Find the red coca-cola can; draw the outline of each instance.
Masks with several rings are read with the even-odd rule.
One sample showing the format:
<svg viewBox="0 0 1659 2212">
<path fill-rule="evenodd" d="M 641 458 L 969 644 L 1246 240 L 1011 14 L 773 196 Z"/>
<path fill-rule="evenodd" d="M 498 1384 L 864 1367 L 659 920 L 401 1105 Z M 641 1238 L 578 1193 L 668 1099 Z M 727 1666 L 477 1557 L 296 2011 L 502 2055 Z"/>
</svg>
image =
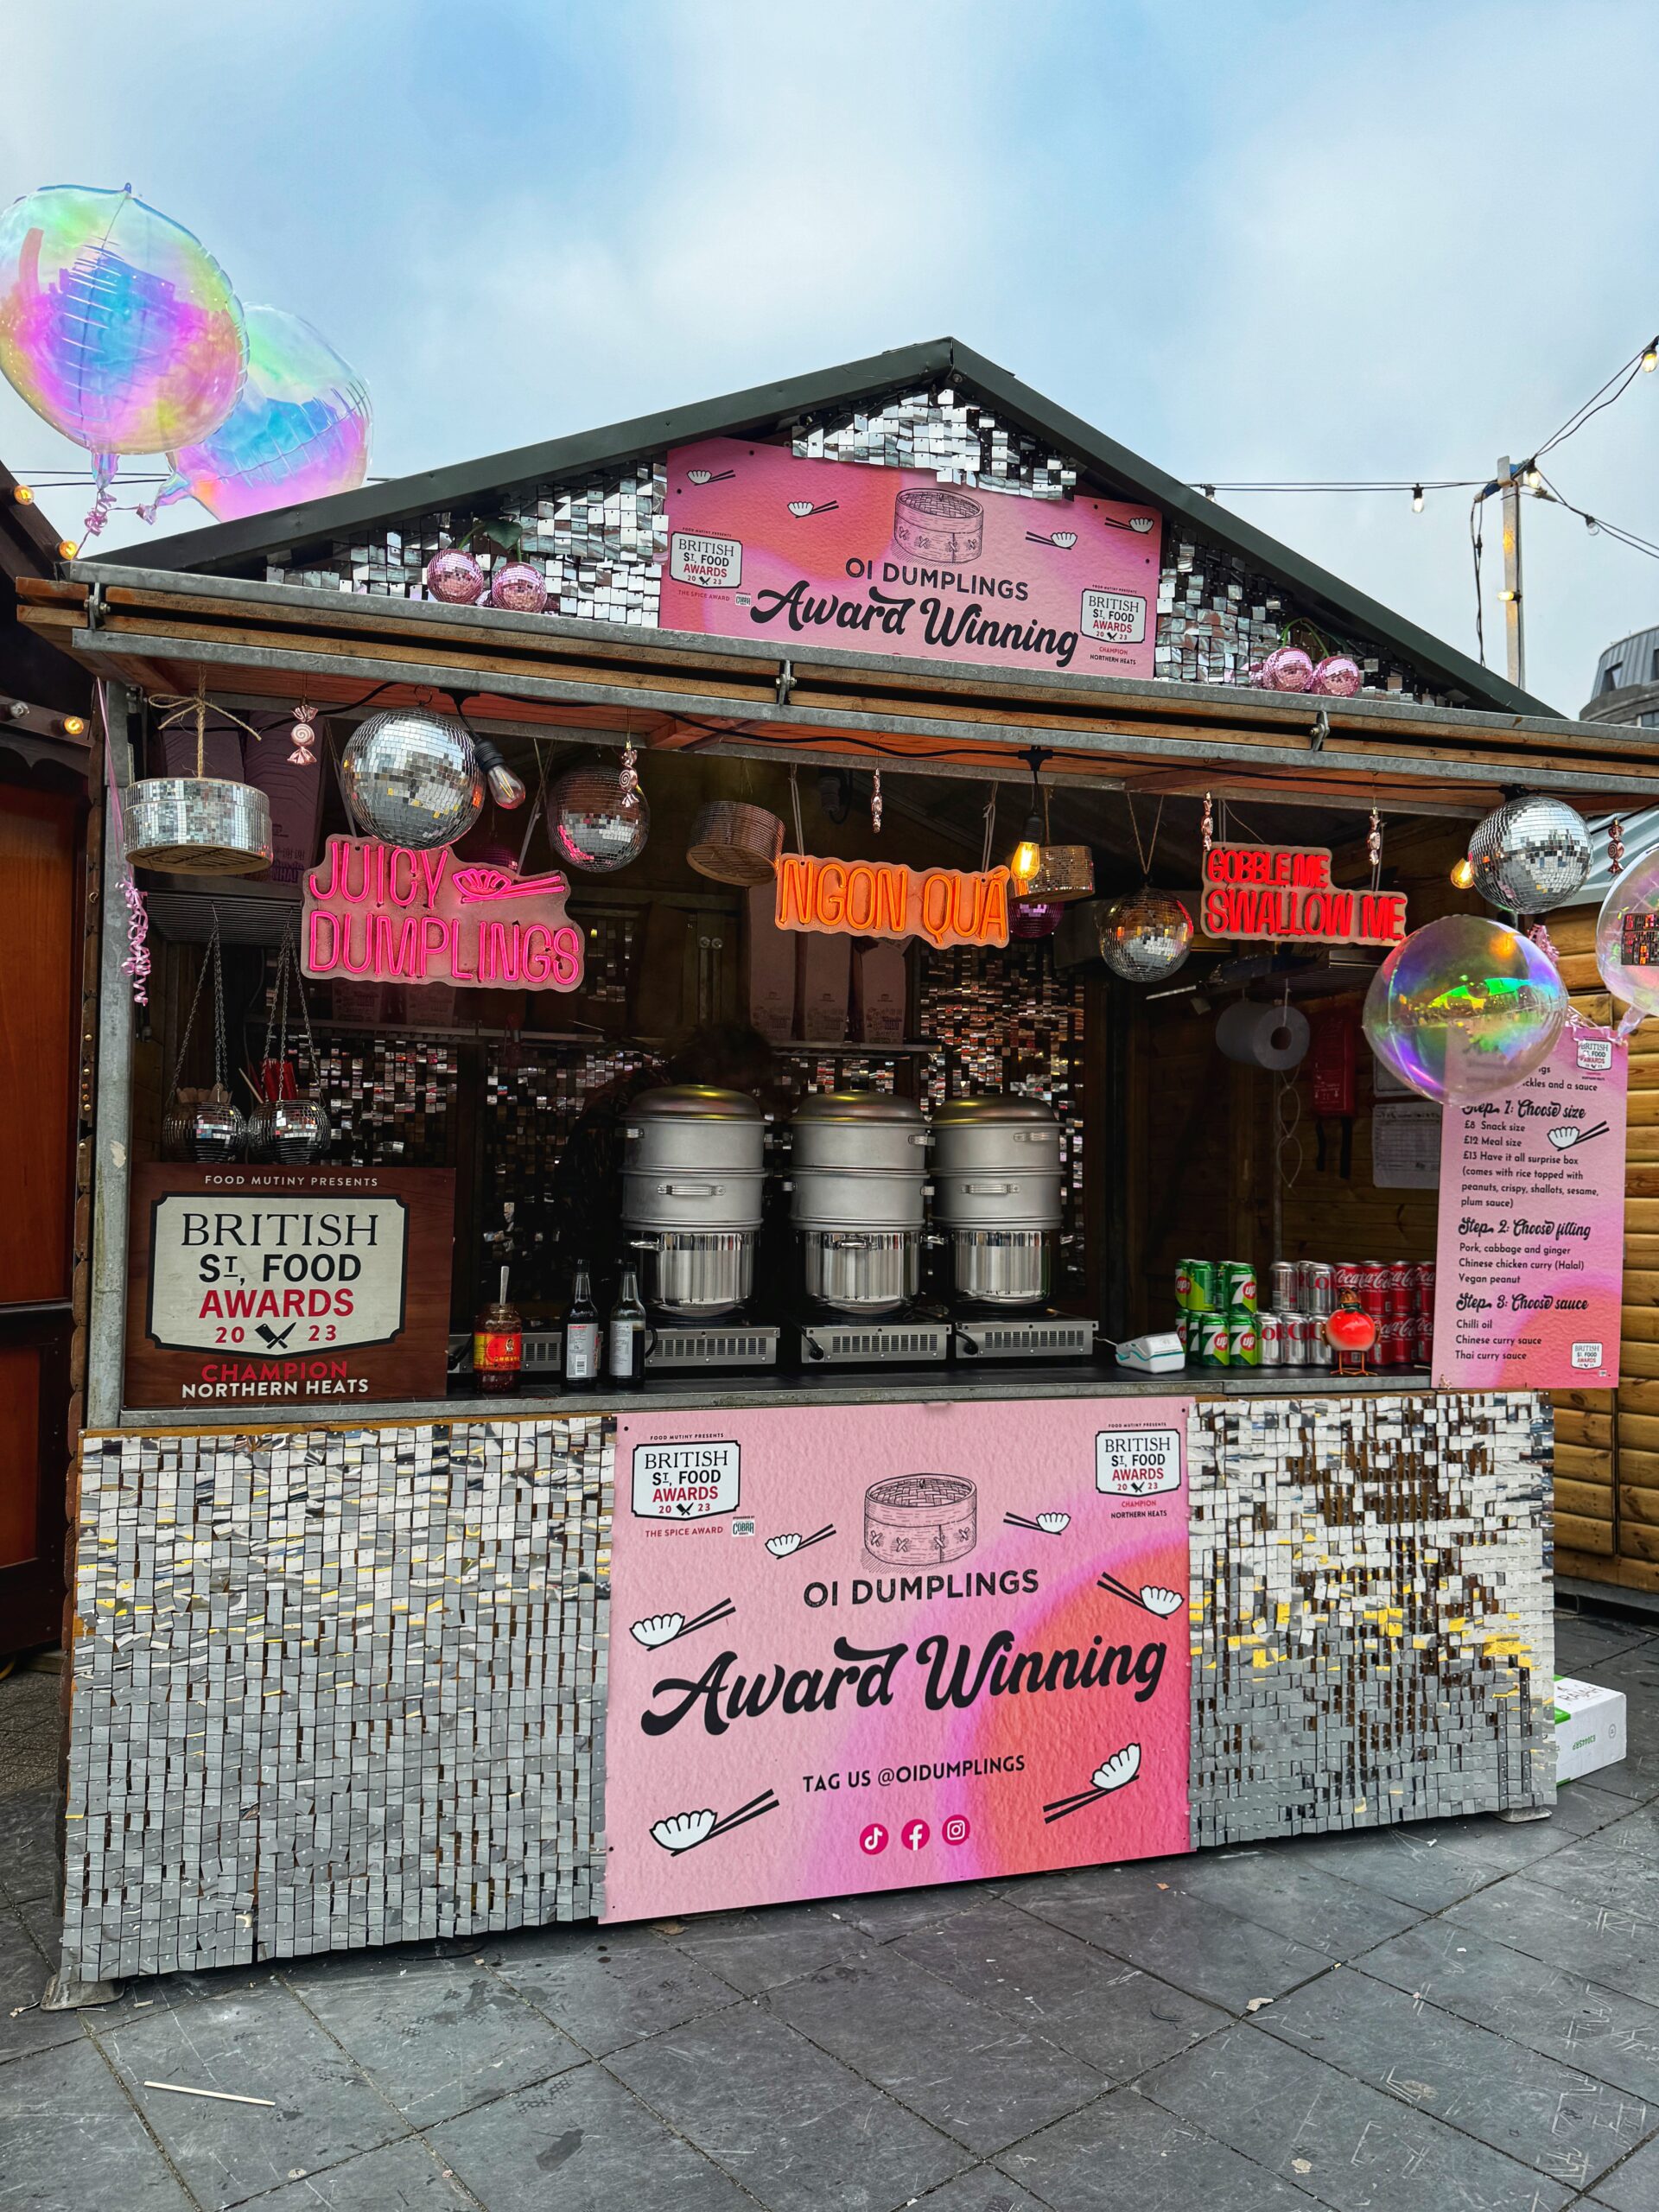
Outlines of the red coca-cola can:
<svg viewBox="0 0 1659 2212">
<path fill-rule="evenodd" d="M 1431 1301 L 1435 1281 L 1436 1265 L 1433 1260 L 1414 1263 L 1412 1273 L 1414 1287 L 1421 1293 L 1427 1292 Z"/>
<path fill-rule="evenodd" d="M 1360 1289 L 1360 1263 L 1350 1261 L 1332 1262 L 1333 1287 L 1338 1300 L 1344 1293 L 1357 1292 Z"/>
<path fill-rule="evenodd" d="M 1385 1287 L 1380 1283 L 1375 1285 L 1366 1282 L 1362 1284 L 1358 1294 L 1361 1308 L 1380 1324 L 1387 1311 L 1387 1292 Z"/>
<path fill-rule="evenodd" d="M 1433 1329 L 1432 1319 L 1419 1315 L 1414 1321 L 1412 1344 L 1413 1364 L 1427 1367 L 1432 1364 Z"/>
<path fill-rule="evenodd" d="M 1386 1287 L 1391 1292 L 1409 1294 L 1413 1288 L 1414 1279 L 1414 1263 L 1402 1260 L 1387 1263 Z"/>
<path fill-rule="evenodd" d="M 1414 1339 L 1414 1324 L 1409 1317 L 1390 1316 L 1384 1320 L 1379 1332 L 1377 1355 L 1379 1364 L 1390 1367 L 1408 1365 L 1411 1360 Z"/>
<path fill-rule="evenodd" d="M 1402 1285 L 1390 1281 L 1383 1294 L 1385 1315 L 1395 1317 L 1410 1317 L 1414 1310 L 1414 1292 L 1409 1285 Z"/>
<path fill-rule="evenodd" d="M 1357 1263 L 1358 1280 L 1356 1287 L 1363 1293 L 1369 1289 L 1381 1291 L 1386 1288 L 1388 1279 L 1388 1263 L 1374 1260 L 1368 1260 Z"/>
</svg>

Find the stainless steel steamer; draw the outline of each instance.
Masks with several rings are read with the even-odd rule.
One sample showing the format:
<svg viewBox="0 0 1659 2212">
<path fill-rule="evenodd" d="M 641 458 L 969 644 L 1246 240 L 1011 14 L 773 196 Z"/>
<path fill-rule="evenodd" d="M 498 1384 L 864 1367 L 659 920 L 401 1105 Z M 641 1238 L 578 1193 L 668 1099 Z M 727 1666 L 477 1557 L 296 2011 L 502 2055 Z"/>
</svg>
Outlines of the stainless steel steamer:
<svg viewBox="0 0 1659 2212">
<path fill-rule="evenodd" d="M 948 1099 L 936 1109 L 933 1219 L 950 1244 L 951 1280 L 957 1298 L 970 1304 L 1007 1309 L 1041 1305 L 1052 1290 L 1054 1240 L 1061 1222 L 1060 1132 L 1052 1109 L 1039 1101 L 1012 1096 Z"/>
<path fill-rule="evenodd" d="M 762 1217 L 765 1120 L 760 1106 L 742 1092 L 683 1084 L 646 1091 L 632 1102 L 624 1125 L 623 1219 L 632 1243 L 645 1254 L 646 1302 L 662 1314 L 686 1321 L 709 1319 L 731 1312 L 747 1299 L 753 1287 L 755 1247 Z"/>
<path fill-rule="evenodd" d="M 919 1286 L 919 1253 L 924 1224 L 930 1132 L 916 1103 L 885 1092 L 842 1091 L 808 1095 L 792 1116 L 791 1218 L 801 1236 L 804 1292 L 814 1303 L 849 1314 L 872 1316 L 896 1312 L 915 1296 Z"/>
</svg>

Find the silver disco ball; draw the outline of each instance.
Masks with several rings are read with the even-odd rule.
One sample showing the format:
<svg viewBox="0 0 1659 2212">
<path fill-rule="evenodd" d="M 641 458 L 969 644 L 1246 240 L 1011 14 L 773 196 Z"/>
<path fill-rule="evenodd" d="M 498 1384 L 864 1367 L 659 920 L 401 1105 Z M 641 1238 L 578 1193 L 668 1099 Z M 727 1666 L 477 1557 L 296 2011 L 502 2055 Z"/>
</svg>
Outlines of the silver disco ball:
<svg viewBox="0 0 1659 2212">
<path fill-rule="evenodd" d="M 1528 915 L 1544 912 L 1570 899 L 1585 882 L 1592 865 L 1592 847 L 1584 820 L 1574 808 L 1559 798 L 1535 795 L 1508 801 L 1484 818 L 1473 831 L 1467 850 L 1477 888 L 1488 903 L 1512 913 Z"/>
<path fill-rule="evenodd" d="M 239 1160 L 246 1141 L 246 1124 L 241 1113 L 230 1101 L 206 1099 L 187 1109 L 186 1142 L 189 1156 L 199 1162 L 216 1164 Z"/>
<path fill-rule="evenodd" d="M 358 727 L 345 750 L 340 775 L 347 804 L 360 829 L 387 843 L 419 850 L 451 845 L 471 828 L 481 811 L 485 785 L 470 734 L 459 718 L 418 709 L 399 708 L 372 715 Z"/>
<path fill-rule="evenodd" d="M 1101 955 L 1114 972 L 1131 981 L 1143 983 L 1161 980 L 1177 972 L 1187 957 L 1192 934 L 1192 918 L 1181 901 L 1171 894 L 1148 887 L 1108 903 L 1097 918 Z"/>
<path fill-rule="evenodd" d="M 267 1139 L 272 1157 L 284 1164 L 304 1164 L 321 1159 L 329 1141 L 330 1128 L 326 1111 L 320 1101 L 307 1096 L 280 1099 L 264 1109 L 268 1117 Z"/>
<path fill-rule="evenodd" d="M 607 874 L 626 867 L 645 849 L 649 832 L 649 808 L 642 790 L 624 791 L 618 770 L 602 766 L 577 766 L 560 776 L 550 791 L 547 810 L 550 838 L 556 855 L 575 871 Z"/>
</svg>

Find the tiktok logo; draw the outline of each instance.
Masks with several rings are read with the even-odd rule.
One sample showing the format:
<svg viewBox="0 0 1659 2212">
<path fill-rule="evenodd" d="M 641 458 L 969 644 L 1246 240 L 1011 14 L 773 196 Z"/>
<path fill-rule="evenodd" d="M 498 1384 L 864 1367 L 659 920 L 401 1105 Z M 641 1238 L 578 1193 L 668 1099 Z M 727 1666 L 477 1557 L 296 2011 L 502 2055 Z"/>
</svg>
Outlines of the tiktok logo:
<svg viewBox="0 0 1659 2212">
<path fill-rule="evenodd" d="M 918 1820 L 912 1820 L 904 1829 L 901 1839 L 905 1847 L 913 1853 L 918 1853 L 928 1842 L 931 1832 L 927 1823 Z"/>
<path fill-rule="evenodd" d="M 866 1855 L 877 1855 L 886 1849 L 889 1839 L 887 1830 L 879 1823 L 871 1823 L 861 1831 L 858 1839 L 860 1850 Z"/>
</svg>

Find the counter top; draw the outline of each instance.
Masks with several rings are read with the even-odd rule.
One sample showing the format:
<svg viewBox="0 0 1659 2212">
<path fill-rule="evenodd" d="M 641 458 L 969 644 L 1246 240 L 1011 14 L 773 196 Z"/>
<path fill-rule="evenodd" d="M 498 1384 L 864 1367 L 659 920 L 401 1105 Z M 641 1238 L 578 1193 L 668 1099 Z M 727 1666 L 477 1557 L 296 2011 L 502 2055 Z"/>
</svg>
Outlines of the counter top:
<svg viewBox="0 0 1659 2212">
<path fill-rule="evenodd" d="M 732 1410 L 822 1405 L 973 1402 L 1019 1398 L 1126 1397 L 1272 1398 L 1427 1393 L 1433 1388 L 1423 1370 L 1403 1370 L 1347 1378 L 1304 1368 L 1243 1373 L 1192 1369 L 1166 1376 L 1132 1375 L 1098 1363 L 1013 1363 L 982 1368 L 828 1369 L 805 1374 L 762 1370 L 694 1373 L 648 1380 L 634 1391 L 566 1393 L 559 1377 L 501 1395 L 482 1395 L 469 1387 L 447 1397 L 416 1402 L 247 1401 L 234 1404 L 123 1411 L 122 1428 L 265 1430 L 301 1427 L 338 1428 L 448 1421 L 513 1420 L 647 1410 Z"/>
</svg>

